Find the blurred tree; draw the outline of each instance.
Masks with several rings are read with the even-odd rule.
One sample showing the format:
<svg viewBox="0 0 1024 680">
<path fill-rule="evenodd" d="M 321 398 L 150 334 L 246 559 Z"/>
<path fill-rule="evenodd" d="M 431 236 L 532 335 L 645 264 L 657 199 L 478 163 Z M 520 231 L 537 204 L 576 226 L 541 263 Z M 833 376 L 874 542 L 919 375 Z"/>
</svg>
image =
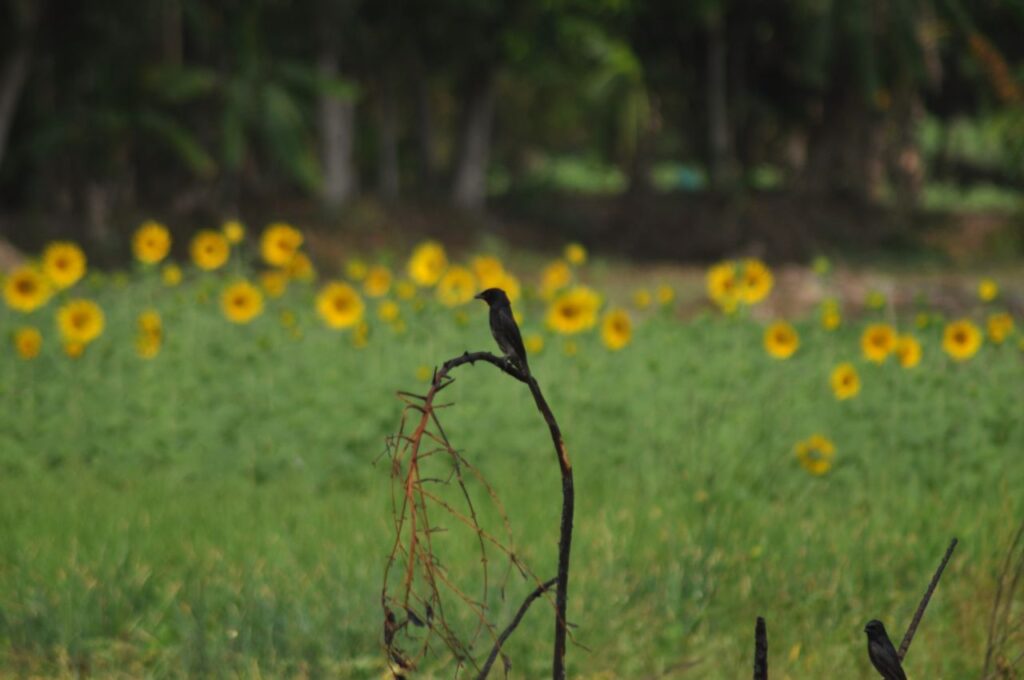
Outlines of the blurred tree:
<svg viewBox="0 0 1024 680">
<path fill-rule="evenodd" d="M 350 199 L 358 189 L 358 174 L 354 159 L 356 111 L 356 90 L 350 82 L 340 78 L 342 50 L 348 45 L 355 44 L 355 40 L 345 41 L 343 36 L 351 36 L 358 7 L 355 1 L 320 0 L 313 5 L 310 21 L 317 39 L 318 51 L 316 63 L 317 77 L 320 84 L 317 106 L 317 118 L 323 176 L 321 199 L 327 208 L 335 209 Z"/>
<path fill-rule="evenodd" d="M 29 71 L 35 47 L 35 36 L 37 27 L 44 11 L 44 3 L 31 0 L 15 0 L 6 4 L 0 11 L 5 18 L 1 25 L 7 27 L 3 34 L 3 43 L 10 46 L 10 53 L 5 55 L 0 70 L 0 167 L 2 167 L 9 134 L 14 117 Z"/>
<path fill-rule="evenodd" d="M 415 192 L 431 195 L 447 182 L 447 201 L 472 210 L 483 208 L 489 188 L 555 177 L 556 160 L 570 157 L 602 178 L 591 185 L 641 196 L 651 191 L 652 168 L 665 161 L 687 169 L 690 189 L 708 185 L 727 194 L 762 185 L 766 167 L 777 186 L 864 201 L 893 198 L 912 206 L 929 170 L 966 181 L 976 178 L 1011 183 L 1024 174 L 1022 80 L 1024 9 L 1020 2 L 963 3 L 959 0 L 797 0 L 787 3 L 728 0 L 441 0 L 433 3 L 373 3 L 362 0 L 155 0 L 61 3 L 60 13 L 34 0 L 9 0 L 0 7 L 0 199 L 14 209 L 41 205 L 64 215 L 86 215 L 93 237 L 102 239 L 113 213 L 142 204 L 189 213 L 237 208 L 247 197 L 298 194 L 336 208 L 354 195 L 364 174 L 384 200 Z M 966 117 L 1005 141 L 974 145 L 969 158 L 949 130 Z M 927 156 L 919 149 L 926 118 L 931 129 Z"/>
</svg>

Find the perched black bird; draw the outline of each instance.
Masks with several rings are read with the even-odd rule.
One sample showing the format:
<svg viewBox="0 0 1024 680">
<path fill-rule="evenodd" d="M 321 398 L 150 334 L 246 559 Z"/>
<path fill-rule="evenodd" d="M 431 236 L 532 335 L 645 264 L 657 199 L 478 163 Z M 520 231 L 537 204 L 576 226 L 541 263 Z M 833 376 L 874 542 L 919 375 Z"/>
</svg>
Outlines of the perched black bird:
<svg viewBox="0 0 1024 680">
<path fill-rule="evenodd" d="M 489 320 L 492 334 L 500 349 L 514 366 L 525 376 L 530 375 L 525 349 L 519 328 L 514 318 L 508 297 L 503 289 L 495 288 L 488 288 L 474 297 L 483 300 L 489 305 L 490 311 Z"/>
<path fill-rule="evenodd" d="M 885 680 L 906 680 L 897 651 L 890 640 L 881 621 L 877 620 L 870 620 L 865 627 L 868 640 L 868 654 L 873 665 Z"/>
</svg>

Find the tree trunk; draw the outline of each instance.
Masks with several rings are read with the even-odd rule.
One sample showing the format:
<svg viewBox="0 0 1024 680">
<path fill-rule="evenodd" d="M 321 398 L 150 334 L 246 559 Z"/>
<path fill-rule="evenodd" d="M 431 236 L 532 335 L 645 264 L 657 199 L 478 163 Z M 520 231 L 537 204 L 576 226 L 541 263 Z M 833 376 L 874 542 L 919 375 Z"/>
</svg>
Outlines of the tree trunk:
<svg viewBox="0 0 1024 680">
<path fill-rule="evenodd" d="M 486 197 L 486 179 L 490 147 L 490 139 L 494 108 L 495 88 L 493 75 L 489 74 L 472 86 L 466 100 L 460 144 L 460 151 L 454 177 L 452 196 L 454 203 L 459 207 L 471 210 L 479 210 L 483 208 Z"/>
<path fill-rule="evenodd" d="M 873 116 L 864 97 L 853 89 L 836 88 L 825 99 L 819 122 L 811 131 L 808 146 L 807 163 L 804 169 L 804 187 L 813 192 L 844 196 L 862 202 L 869 202 L 878 197 L 883 173 L 883 131 Z"/>
<path fill-rule="evenodd" d="M 328 208 L 337 208 L 352 197 L 356 190 L 357 178 L 353 160 L 355 113 L 355 104 L 352 99 L 339 97 L 327 92 L 320 92 L 318 107 L 321 155 L 324 171 L 321 199 Z M 323 50 L 317 65 L 322 76 L 333 79 L 338 74 L 338 58 L 336 53 L 330 50 Z"/>
<path fill-rule="evenodd" d="M 399 192 L 398 131 L 398 108 L 394 88 L 389 80 L 380 91 L 379 104 L 378 139 L 377 149 L 378 153 L 378 191 L 381 198 L 388 201 L 392 201 L 398 198 Z"/>
<path fill-rule="evenodd" d="M 727 108 L 727 44 L 722 17 L 716 17 L 709 26 L 708 37 L 708 75 L 708 127 L 710 150 L 710 177 L 712 186 L 716 189 L 726 188 L 732 182 L 733 166 L 730 154 L 731 150 L 730 132 Z"/>
<path fill-rule="evenodd" d="M 20 29 L 17 41 L 12 52 L 5 61 L 0 76 L 0 167 L 2 167 L 9 135 L 18 104 L 31 66 L 35 30 L 43 12 L 43 3 L 27 2 L 16 7 L 16 13 L 19 17 Z"/>
<path fill-rule="evenodd" d="M 894 88 L 892 115 L 888 116 L 889 135 L 886 141 L 886 173 L 895 196 L 897 205 L 901 210 L 910 210 L 916 205 L 924 185 L 924 165 L 918 143 L 916 132 L 923 114 L 923 106 L 917 93 L 909 83 L 902 83 Z"/>
<path fill-rule="evenodd" d="M 181 0 L 164 0 L 162 10 L 161 32 L 163 59 L 166 63 L 181 66 L 183 59 L 183 17 Z"/>
<path fill-rule="evenodd" d="M 430 105 L 430 92 L 429 81 L 420 73 L 416 73 L 416 131 L 419 154 L 419 176 L 421 188 L 430 193 L 437 185 L 437 161 L 435 152 L 434 123 Z"/>
</svg>

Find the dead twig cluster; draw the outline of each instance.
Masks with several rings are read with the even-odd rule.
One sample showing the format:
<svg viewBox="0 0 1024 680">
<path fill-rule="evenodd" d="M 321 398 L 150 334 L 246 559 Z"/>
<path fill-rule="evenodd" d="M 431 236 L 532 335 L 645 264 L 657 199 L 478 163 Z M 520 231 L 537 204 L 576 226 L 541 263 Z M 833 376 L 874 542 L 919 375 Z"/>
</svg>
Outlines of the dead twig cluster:
<svg viewBox="0 0 1024 680">
<path fill-rule="evenodd" d="M 1024 652 L 1018 652 L 1015 656 L 1009 650 L 1010 644 L 1015 640 L 1019 643 L 1024 636 L 1024 615 L 1017 600 L 1018 589 L 1024 581 L 1024 520 L 1015 532 L 998 577 L 996 592 L 990 617 L 985 663 L 981 676 L 982 680 L 1017 677 L 1013 669 L 1024 661 Z"/>
<path fill-rule="evenodd" d="M 416 667 L 428 654 L 434 640 L 440 640 L 454 657 L 458 669 L 471 666 L 479 679 L 485 678 L 500 655 L 508 669 L 510 662 L 500 651 L 533 602 L 554 590 L 555 628 L 553 678 L 565 678 L 564 662 L 567 631 L 566 614 L 569 561 L 573 516 L 572 470 L 559 427 L 534 377 L 523 374 L 506 360 L 486 352 L 476 352 L 449 359 L 436 371 L 426 395 L 399 393 L 405 404 L 398 432 L 387 440 L 387 453 L 391 459 L 392 497 L 395 538 L 385 569 L 381 598 L 384 615 L 384 643 L 397 677 Z M 482 475 L 450 442 L 436 413 L 450 404 L 436 404 L 436 396 L 454 381 L 449 374 L 460 365 L 487 362 L 528 386 L 551 434 L 562 478 L 563 510 L 560 525 L 558 575 L 543 582 L 523 562 L 513 548 L 508 517 L 495 492 Z M 452 528 L 448 525 L 468 529 L 475 537 L 480 555 L 482 588 L 479 597 L 465 592 L 444 563 L 433 537 Z M 512 567 L 535 585 L 507 626 L 500 632 L 489 616 L 488 593 L 497 585 L 503 594 Z M 480 485 L 498 510 L 505 531 L 502 539 L 482 526 L 469 486 Z M 456 602 L 470 609 L 475 620 L 472 632 L 459 631 L 447 606 Z M 502 554 L 508 564 L 499 584 L 492 584 L 489 552 Z M 482 635 L 490 640 L 490 649 L 485 657 L 475 651 Z"/>
</svg>

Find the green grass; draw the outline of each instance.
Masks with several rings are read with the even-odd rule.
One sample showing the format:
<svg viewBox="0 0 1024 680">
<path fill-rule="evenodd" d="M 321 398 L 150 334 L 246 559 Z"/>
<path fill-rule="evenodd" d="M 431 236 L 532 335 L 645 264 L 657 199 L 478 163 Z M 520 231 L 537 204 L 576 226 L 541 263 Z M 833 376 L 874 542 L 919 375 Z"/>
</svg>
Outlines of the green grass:
<svg viewBox="0 0 1024 680">
<path fill-rule="evenodd" d="M 312 313 L 312 289 L 295 287 L 249 327 L 231 326 L 218 313 L 216 276 L 169 291 L 146 279 L 80 291 L 102 302 L 108 330 L 77 362 L 63 357 L 51 331 L 53 304 L 34 319 L 49 336 L 41 358 L 24 363 L 7 347 L 0 356 L 0 675 L 180 677 L 382 677 L 380 587 L 392 536 L 389 466 L 381 454 L 400 417 L 399 389 L 425 390 L 416 372 L 469 349 L 491 349 L 484 308 L 470 305 L 463 325 L 449 309 L 404 307 L 405 335 L 374 323 L 368 347 L 356 350 L 347 334 L 324 330 Z M 956 366 L 941 353 L 937 327 L 921 331 L 925 359 L 914 371 L 860 361 L 857 325 L 829 334 L 809 322 L 798 324 L 803 346 L 788 362 L 767 357 L 755 321 L 706 315 L 684 323 L 662 311 L 638 322 L 633 343 L 620 353 L 608 353 L 593 334 L 580 339 L 578 355 L 568 358 L 556 336 L 531 363 L 563 428 L 576 470 L 577 508 L 569 612 L 579 646 L 568 650 L 572 677 L 648 677 L 682 661 L 699 660 L 698 678 L 734 678 L 749 673 L 755 616 L 767 617 L 773 677 L 868 677 L 862 625 L 876 616 L 901 636 L 951 535 L 962 539 L 906 661 L 911 677 L 963 678 L 980 671 L 996 571 L 1022 510 L 1024 425 L 1019 416 L 1024 368 L 1015 338 Z M 554 574 L 559 498 L 558 473 L 548 435 L 524 388 L 487 365 L 459 367 L 442 417 L 451 440 L 489 479 L 509 511 L 517 550 L 544 579 Z M 516 677 L 542 677 L 550 665 L 551 607 L 538 602 L 507 646 Z M 810 477 L 792 458 L 793 444 L 819 431 L 837 443 L 836 466 L 825 477 Z M 167 343 L 155 361 L 143 361 L 133 354 L 134 316 L 151 304 L 163 313 Z M 840 403 L 828 391 L 827 372 L 840 360 L 855 360 L 865 387 L 856 399 Z M 477 559 L 472 537 L 453 528 L 436 547 L 462 573 Z M 492 599 L 501 626 L 533 585 L 513 575 L 504 601 Z M 284 307 L 297 311 L 300 339 L 277 320 Z M 525 331 L 540 330 L 542 309 L 526 304 Z M 24 321 L 2 311 L 0 334 Z M 453 674 L 439 658 L 440 678 Z"/>
</svg>

